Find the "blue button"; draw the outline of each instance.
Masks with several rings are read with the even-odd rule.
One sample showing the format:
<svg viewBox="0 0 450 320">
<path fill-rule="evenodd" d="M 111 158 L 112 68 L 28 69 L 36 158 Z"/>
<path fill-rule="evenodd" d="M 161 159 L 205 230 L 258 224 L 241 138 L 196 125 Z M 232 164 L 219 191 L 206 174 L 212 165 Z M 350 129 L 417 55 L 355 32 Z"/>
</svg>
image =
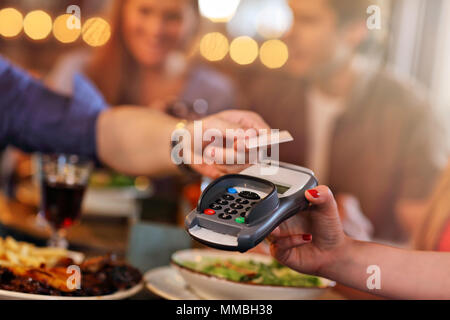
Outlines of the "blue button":
<svg viewBox="0 0 450 320">
<path fill-rule="evenodd" d="M 235 188 L 228 188 L 227 191 L 228 193 L 235 194 L 238 192 Z"/>
</svg>

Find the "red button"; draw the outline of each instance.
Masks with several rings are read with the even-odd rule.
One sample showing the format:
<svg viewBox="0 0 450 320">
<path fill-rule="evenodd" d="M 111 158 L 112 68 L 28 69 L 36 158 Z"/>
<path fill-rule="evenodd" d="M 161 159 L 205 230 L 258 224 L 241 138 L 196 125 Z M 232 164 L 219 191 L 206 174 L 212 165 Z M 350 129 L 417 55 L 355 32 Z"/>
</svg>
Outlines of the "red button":
<svg viewBox="0 0 450 320">
<path fill-rule="evenodd" d="M 204 209 L 204 213 L 207 215 L 214 215 L 216 212 L 214 210 L 210 209 L 206 209 L 205 211 Z"/>
</svg>

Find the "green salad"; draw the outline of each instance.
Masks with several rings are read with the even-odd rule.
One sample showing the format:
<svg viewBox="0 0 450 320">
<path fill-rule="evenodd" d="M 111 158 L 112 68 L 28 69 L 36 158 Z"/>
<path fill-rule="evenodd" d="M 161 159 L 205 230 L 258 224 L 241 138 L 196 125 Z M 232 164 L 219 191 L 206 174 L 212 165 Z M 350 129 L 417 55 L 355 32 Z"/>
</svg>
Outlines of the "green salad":
<svg viewBox="0 0 450 320">
<path fill-rule="evenodd" d="M 186 261 L 180 264 L 185 267 L 199 272 L 233 281 L 256 284 L 267 285 L 273 285 L 295 287 L 320 287 L 324 285 L 319 277 L 302 274 L 294 271 L 280 264 L 274 260 L 269 264 L 258 262 L 251 260 L 240 261 L 231 259 L 203 258 L 201 262 Z"/>
<path fill-rule="evenodd" d="M 103 170 L 98 170 L 93 172 L 90 179 L 90 186 L 97 188 L 118 188 L 133 187 L 135 184 L 135 178 L 127 176 L 117 173 L 111 171 Z"/>
</svg>

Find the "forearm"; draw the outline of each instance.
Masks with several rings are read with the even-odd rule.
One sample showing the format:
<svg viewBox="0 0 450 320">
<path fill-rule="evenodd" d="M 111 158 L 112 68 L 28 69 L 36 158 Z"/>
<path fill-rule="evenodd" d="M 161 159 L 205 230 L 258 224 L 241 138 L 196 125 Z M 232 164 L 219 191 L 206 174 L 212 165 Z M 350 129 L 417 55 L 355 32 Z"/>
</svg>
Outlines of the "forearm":
<svg viewBox="0 0 450 320">
<path fill-rule="evenodd" d="M 176 171 L 176 167 L 171 160 L 170 154 L 171 150 L 171 136 L 174 130 L 178 120 L 159 112 L 143 108 L 125 107 L 120 107 L 104 111 L 99 117 L 97 125 L 97 155 L 100 160 L 112 168 L 127 174 L 134 175 L 152 175 Z"/>
<path fill-rule="evenodd" d="M 348 239 L 347 244 L 342 249 L 338 259 L 333 263 L 321 270 L 320 274 L 347 286 L 371 293 L 391 298 L 404 299 L 450 299 L 450 253 L 433 252 L 411 251 L 381 245 L 373 243 L 363 242 Z M 380 289 L 369 289 L 367 283 L 374 271 L 368 273 L 368 267 L 373 265 L 379 267 L 380 273 Z"/>
<path fill-rule="evenodd" d="M 13 145 L 25 151 L 32 152 L 77 154 L 87 157 L 95 157 L 95 125 L 98 114 L 107 107 L 100 94 L 85 81 L 81 78 L 75 81 L 75 94 L 71 97 L 61 96 L 49 90 L 40 82 L 21 69 L 12 65 L 0 57 L 0 148 L 9 145 Z"/>
</svg>

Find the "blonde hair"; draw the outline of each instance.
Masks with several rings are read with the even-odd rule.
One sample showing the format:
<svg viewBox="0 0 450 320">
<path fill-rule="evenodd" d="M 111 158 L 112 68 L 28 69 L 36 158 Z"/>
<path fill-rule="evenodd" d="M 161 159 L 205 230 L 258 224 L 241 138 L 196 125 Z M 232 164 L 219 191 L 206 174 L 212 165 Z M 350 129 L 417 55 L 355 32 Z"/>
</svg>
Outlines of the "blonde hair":
<svg viewBox="0 0 450 320">
<path fill-rule="evenodd" d="M 450 165 L 449 165 L 437 187 L 431 201 L 431 203 L 424 217 L 420 230 L 414 240 L 415 247 L 420 250 L 437 250 L 444 228 L 447 227 L 450 220 Z"/>
</svg>

